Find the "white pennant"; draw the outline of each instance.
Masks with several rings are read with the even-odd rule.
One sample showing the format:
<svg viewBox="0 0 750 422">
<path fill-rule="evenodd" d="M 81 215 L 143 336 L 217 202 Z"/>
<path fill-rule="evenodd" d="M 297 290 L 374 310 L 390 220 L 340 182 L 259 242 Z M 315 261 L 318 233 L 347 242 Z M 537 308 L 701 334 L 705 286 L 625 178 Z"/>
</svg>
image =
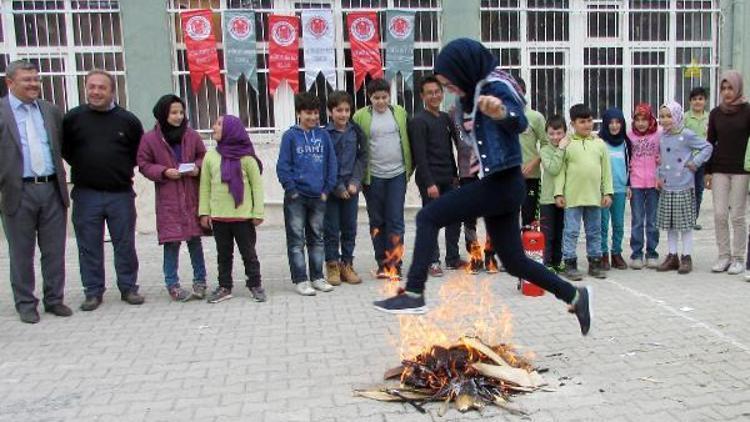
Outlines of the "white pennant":
<svg viewBox="0 0 750 422">
<path fill-rule="evenodd" d="M 323 74 L 327 82 L 336 89 L 335 53 L 334 42 L 334 36 L 333 15 L 331 10 L 322 9 L 320 10 L 303 10 L 302 15 L 304 60 L 306 87 L 307 91 L 314 83 L 319 73 Z"/>
</svg>

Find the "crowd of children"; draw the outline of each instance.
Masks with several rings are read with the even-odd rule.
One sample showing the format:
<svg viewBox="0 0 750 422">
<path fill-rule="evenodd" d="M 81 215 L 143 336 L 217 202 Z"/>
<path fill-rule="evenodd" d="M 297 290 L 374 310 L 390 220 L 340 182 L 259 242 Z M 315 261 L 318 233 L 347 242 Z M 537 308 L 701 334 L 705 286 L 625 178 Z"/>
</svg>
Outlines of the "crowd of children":
<svg viewBox="0 0 750 422">
<path fill-rule="evenodd" d="M 604 279 L 609 269 L 648 268 L 685 274 L 692 270 L 692 230 L 701 228 L 697 221 L 705 182 L 713 194 L 719 258 L 711 270 L 736 274 L 745 270 L 746 232 L 744 216 L 750 165 L 745 153 L 750 127 L 750 107 L 743 96 L 741 75 L 730 71 L 721 79 L 721 104 L 709 113 L 705 109 L 708 92 L 702 87 L 691 90 L 689 110 L 670 100 L 655 110 L 645 102 L 634 107 L 632 124 L 627 124 L 622 110 L 614 107 L 603 112 L 599 132 L 594 132 L 593 112 L 584 103 L 570 108 L 570 129 L 562 116 L 545 117 L 522 103 L 528 123 L 518 137 L 522 177 L 527 187 L 518 212 L 523 226 L 538 220 L 546 239 L 543 264 L 551 271 L 575 281 L 583 279 L 577 257 L 579 234 L 583 223 L 588 276 Z M 414 170 L 424 206 L 457 190 L 468 189 L 480 180 L 481 166 L 478 150 L 466 141 L 472 134 L 474 119 L 463 111 L 442 112 L 444 81 L 429 75 L 418 86 L 425 108 L 410 120 L 405 109 L 391 104 L 389 83 L 379 78 L 366 86 L 370 105 L 354 112 L 352 96 L 340 90 L 329 94 L 327 105 L 329 122 L 320 122 L 320 99 L 306 92 L 295 96 L 296 124 L 282 135 L 275 173 L 284 190 L 284 221 L 291 280 L 299 294 L 307 296 L 330 291 L 342 283 L 357 284 L 363 280 L 353 267 L 360 192 L 365 196 L 378 278 L 400 277 L 405 227 L 404 204 L 408 183 Z M 164 246 L 164 276 L 168 293 L 177 302 L 203 297 L 213 304 L 231 298 L 234 243 L 244 263 L 247 285 L 255 301 L 266 301 L 255 244 L 257 226 L 263 222 L 262 165 L 240 119 L 227 114 L 217 120 L 212 130 L 217 147 L 207 152 L 197 133 L 186 123 L 184 102 L 177 96 L 163 96 L 154 108 L 156 127 L 145 135 L 138 154 L 139 171 L 155 182 L 157 226 L 160 244 Z M 468 262 L 461 258 L 458 246 L 461 225 L 453 221 L 446 229 L 446 267 L 493 272 L 499 267 L 490 237 L 482 245 L 476 233 L 476 218 L 464 218 L 463 222 Z M 213 234 L 217 248 L 218 286 L 208 296 L 201 236 Z M 179 250 L 181 241 L 187 242 L 193 269 L 193 292 L 181 287 L 177 274 Z M 430 246 L 429 276 L 442 276 L 439 249 L 434 241 Z M 630 202 L 630 262 L 623 257 L 626 205 Z M 667 232 L 668 253 L 660 264 L 657 250 L 660 230 Z M 525 83 L 519 79 L 511 84 L 523 96 Z M 730 249 L 730 220 L 735 238 Z"/>
</svg>

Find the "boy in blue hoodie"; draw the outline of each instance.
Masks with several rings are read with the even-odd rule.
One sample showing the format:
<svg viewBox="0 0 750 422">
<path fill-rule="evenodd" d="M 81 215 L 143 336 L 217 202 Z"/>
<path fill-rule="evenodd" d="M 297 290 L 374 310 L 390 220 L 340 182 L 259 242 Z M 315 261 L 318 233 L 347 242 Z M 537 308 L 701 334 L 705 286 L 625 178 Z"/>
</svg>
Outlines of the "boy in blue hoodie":
<svg viewBox="0 0 750 422">
<path fill-rule="evenodd" d="M 283 134 L 276 168 L 277 176 L 285 191 L 284 202 L 284 214 L 288 256 L 292 280 L 298 293 L 305 296 L 314 296 L 316 291 L 329 292 L 333 290 L 333 286 L 326 282 L 323 275 L 324 243 L 323 232 L 327 198 L 336 185 L 337 171 L 336 155 L 328 132 L 319 127 L 320 100 L 314 95 L 307 93 L 301 93 L 295 96 L 295 108 L 298 124 L 292 127 Z M 308 278 L 304 253 L 305 240 L 307 244 L 310 274 Z"/>
<path fill-rule="evenodd" d="M 329 133 L 336 156 L 338 167 L 337 183 L 327 202 L 325 221 L 325 252 L 327 280 L 330 285 L 338 285 L 342 283 L 359 284 L 362 280 L 353 268 L 353 255 L 355 244 L 357 225 L 359 193 L 368 155 L 365 136 L 361 128 L 350 120 L 354 102 L 346 91 L 335 91 L 329 95 L 327 105 L 331 122 L 324 128 Z"/>
</svg>

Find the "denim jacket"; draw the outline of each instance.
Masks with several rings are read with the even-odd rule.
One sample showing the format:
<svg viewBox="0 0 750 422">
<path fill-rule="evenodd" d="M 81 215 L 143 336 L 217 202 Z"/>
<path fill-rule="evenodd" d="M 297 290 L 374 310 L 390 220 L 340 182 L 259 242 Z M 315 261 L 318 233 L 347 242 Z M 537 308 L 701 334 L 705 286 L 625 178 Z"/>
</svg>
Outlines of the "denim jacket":
<svg viewBox="0 0 750 422">
<path fill-rule="evenodd" d="M 474 125 L 471 134 L 475 151 L 481 162 L 480 177 L 521 165 L 522 157 L 519 135 L 525 131 L 528 125 L 528 121 L 524 113 L 525 106 L 512 92 L 510 87 L 490 74 L 487 78 L 481 81 L 477 86 L 474 102 L 473 119 Z M 479 111 L 478 100 L 480 95 L 490 95 L 501 99 L 506 109 L 506 118 L 499 120 L 495 120 L 485 115 Z"/>
</svg>

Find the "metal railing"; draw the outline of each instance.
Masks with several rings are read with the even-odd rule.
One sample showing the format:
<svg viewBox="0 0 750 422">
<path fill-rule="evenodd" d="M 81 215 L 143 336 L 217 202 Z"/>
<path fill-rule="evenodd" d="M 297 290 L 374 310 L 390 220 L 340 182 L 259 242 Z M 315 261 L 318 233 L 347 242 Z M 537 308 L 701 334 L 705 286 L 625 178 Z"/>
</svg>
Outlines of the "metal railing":
<svg viewBox="0 0 750 422">
<path fill-rule="evenodd" d="M 11 61 L 25 58 L 39 66 L 42 79 L 42 97 L 66 110 L 85 102 L 85 96 L 83 79 L 88 71 L 94 68 L 100 68 L 110 71 L 116 78 L 117 101 L 121 104 L 127 106 L 125 69 L 119 2 L 114 0 L 72 0 L 38 1 L 0 0 L 0 96 L 6 95 L 7 89 L 4 82 L 6 65 Z"/>
<path fill-rule="evenodd" d="M 687 105 L 690 88 L 702 85 L 710 90 L 709 104 L 714 104 L 717 97 L 716 83 L 719 64 L 719 41 L 720 11 L 718 1 L 696 0 L 483 0 L 481 4 L 481 30 L 483 42 L 496 53 L 502 65 L 526 79 L 531 106 L 548 117 L 554 114 L 566 115 L 571 104 L 583 102 L 589 105 L 597 117 L 608 107 L 622 107 L 628 119 L 634 104 L 645 101 L 656 107 L 669 98 Z"/>
</svg>

